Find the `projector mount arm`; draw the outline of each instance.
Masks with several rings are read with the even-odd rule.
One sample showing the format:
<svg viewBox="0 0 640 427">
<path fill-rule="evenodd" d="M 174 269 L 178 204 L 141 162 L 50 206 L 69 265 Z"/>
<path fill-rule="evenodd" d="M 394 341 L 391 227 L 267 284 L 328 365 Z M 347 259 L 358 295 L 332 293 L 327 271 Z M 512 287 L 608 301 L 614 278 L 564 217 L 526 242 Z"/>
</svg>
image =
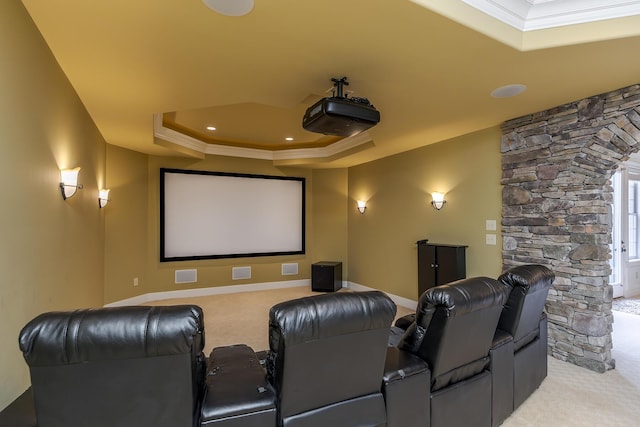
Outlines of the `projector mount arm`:
<svg viewBox="0 0 640 427">
<path fill-rule="evenodd" d="M 335 96 L 339 98 L 344 98 L 344 93 L 343 86 L 348 86 L 349 82 L 347 80 L 347 76 L 340 78 L 334 78 L 330 79 L 334 82 L 334 89 L 335 87 L 334 96 Z M 336 93 L 335 91 L 337 91 L 337 95 Z"/>
<path fill-rule="evenodd" d="M 352 102 L 357 103 L 363 104 L 375 108 L 369 101 L 367 98 L 357 97 L 353 97 L 349 98 L 344 95 L 344 86 L 348 86 L 349 82 L 347 80 L 347 76 L 339 78 L 331 78 L 332 82 L 334 82 L 334 87 L 333 94 L 334 98 L 339 98 L 347 100 Z"/>
</svg>

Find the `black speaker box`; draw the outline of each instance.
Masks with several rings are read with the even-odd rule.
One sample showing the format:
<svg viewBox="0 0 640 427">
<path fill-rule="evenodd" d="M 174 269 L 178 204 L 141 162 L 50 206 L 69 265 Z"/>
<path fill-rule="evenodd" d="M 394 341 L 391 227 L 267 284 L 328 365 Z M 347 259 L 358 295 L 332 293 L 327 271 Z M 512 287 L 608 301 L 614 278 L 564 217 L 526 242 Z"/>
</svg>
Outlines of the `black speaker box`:
<svg viewBox="0 0 640 427">
<path fill-rule="evenodd" d="M 333 292 L 342 288 L 342 262 L 331 262 L 325 261 L 312 264 L 312 291 L 329 292 Z"/>
</svg>

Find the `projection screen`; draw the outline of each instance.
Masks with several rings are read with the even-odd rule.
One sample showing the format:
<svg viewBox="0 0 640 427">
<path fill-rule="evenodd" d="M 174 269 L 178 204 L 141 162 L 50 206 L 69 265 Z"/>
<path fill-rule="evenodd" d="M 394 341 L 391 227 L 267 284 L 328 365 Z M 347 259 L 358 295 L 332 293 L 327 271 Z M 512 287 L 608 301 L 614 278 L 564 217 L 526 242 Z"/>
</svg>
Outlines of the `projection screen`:
<svg viewBox="0 0 640 427">
<path fill-rule="evenodd" d="M 305 253 L 305 178 L 213 172 L 161 168 L 160 173 L 160 262 L 172 261 L 300 254 Z"/>
</svg>

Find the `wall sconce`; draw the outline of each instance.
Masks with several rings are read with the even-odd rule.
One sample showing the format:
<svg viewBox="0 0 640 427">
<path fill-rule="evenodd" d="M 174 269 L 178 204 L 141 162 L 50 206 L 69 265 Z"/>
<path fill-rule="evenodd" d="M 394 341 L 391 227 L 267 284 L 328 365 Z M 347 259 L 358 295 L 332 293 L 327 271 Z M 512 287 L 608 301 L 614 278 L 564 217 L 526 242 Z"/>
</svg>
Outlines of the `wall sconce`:
<svg viewBox="0 0 640 427">
<path fill-rule="evenodd" d="M 366 210 L 366 202 L 364 201 L 358 200 L 357 203 L 357 207 L 358 211 L 362 214 L 364 214 Z"/>
<path fill-rule="evenodd" d="M 99 198 L 98 196 L 99 206 L 100 208 L 104 208 L 110 200 L 109 199 L 109 194 L 110 190 L 108 189 L 101 189 L 99 192 Z"/>
<path fill-rule="evenodd" d="M 71 197 L 76 193 L 77 189 L 82 189 L 83 185 L 77 183 L 78 179 L 78 175 L 80 168 L 79 167 L 72 169 L 64 169 L 60 170 L 61 177 L 61 181 L 59 185 L 62 195 L 63 199 L 65 200 Z"/>
<path fill-rule="evenodd" d="M 434 192 L 432 194 L 432 199 L 431 203 L 436 210 L 438 210 L 442 209 L 442 208 L 446 202 L 444 199 L 444 193 Z"/>
</svg>

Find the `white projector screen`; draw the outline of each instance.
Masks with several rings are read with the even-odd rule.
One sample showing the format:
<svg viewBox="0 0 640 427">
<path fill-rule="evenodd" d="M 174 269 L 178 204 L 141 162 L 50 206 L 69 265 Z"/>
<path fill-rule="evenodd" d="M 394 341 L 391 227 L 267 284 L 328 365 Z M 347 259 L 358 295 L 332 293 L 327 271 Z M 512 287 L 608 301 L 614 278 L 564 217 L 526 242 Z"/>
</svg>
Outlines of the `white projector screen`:
<svg viewBox="0 0 640 427">
<path fill-rule="evenodd" d="M 305 254 L 305 178 L 300 178 L 186 170 L 162 168 L 160 173 L 160 258 L 161 262 L 170 261 L 298 254 Z"/>
</svg>

